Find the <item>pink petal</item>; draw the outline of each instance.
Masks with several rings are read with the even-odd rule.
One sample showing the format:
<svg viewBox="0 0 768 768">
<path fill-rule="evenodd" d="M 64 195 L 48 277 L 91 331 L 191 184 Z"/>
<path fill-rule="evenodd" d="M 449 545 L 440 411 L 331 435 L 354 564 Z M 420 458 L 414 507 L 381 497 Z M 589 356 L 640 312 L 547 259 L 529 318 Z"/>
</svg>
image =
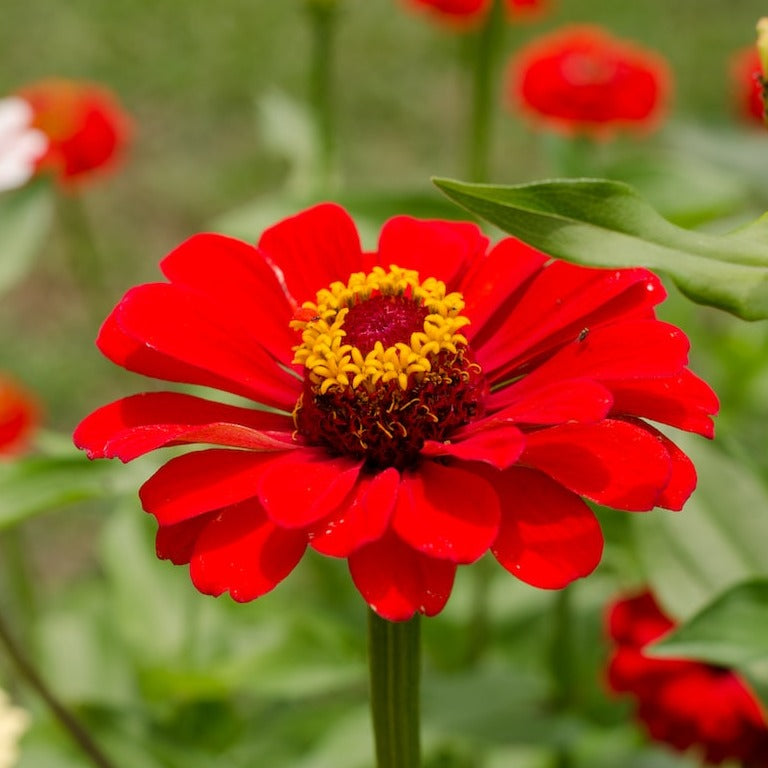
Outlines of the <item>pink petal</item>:
<svg viewBox="0 0 768 768">
<path fill-rule="evenodd" d="M 557 424 L 571 421 L 588 423 L 601 420 L 607 415 L 613 403 L 612 393 L 607 387 L 591 379 L 565 379 L 547 382 L 539 386 L 535 383 L 531 384 L 531 377 L 525 377 L 519 381 L 496 392 L 488 398 L 486 404 L 489 409 L 501 409 L 476 424 L 508 422 L 541 425 Z"/>
<path fill-rule="evenodd" d="M 287 455 L 283 460 L 271 464 L 261 476 L 258 488 L 259 499 L 270 518 L 277 524 L 285 528 L 305 527 L 327 515 L 330 510 L 338 506 L 355 485 L 363 462 L 344 456 L 332 458 L 321 450 L 315 452 L 303 451 Z"/>
<path fill-rule="evenodd" d="M 676 375 L 668 378 L 617 382 L 611 386 L 614 397 L 613 413 L 640 416 L 712 438 L 714 434 L 714 427 L 711 416 L 718 413 L 719 407 L 718 398 L 709 386 L 690 371 L 686 369 Z"/>
<path fill-rule="evenodd" d="M 499 500 L 491 485 L 477 474 L 452 466 L 444 466 L 432 461 L 424 461 L 415 471 L 403 473 L 392 522 L 393 530 L 407 543 L 415 549 L 431 557 L 443 559 L 458 563 L 469 563 L 475 561 L 485 553 L 497 534 L 500 516 Z"/>
<path fill-rule="evenodd" d="M 293 305 L 300 305 L 305 301 L 314 301 L 319 290 L 327 287 L 334 281 L 346 282 L 351 274 L 358 271 L 369 271 L 373 264 L 372 260 L 362 253 L 357 230 L 353 221 L 343 208 L 334 204 L 325 203 L 315 206 L 282 221 L 265 231 L 258 242 L 259 249 L 272 265 L 278 269 Z"/>
<path fill-rule="evenodd" d="M 599 563 L 603 548 L 603 539 L 599 524 L 592 511 L 580 498 L 543 474 L 522 468 L 516 468 L 498 475 L 494 483 L 502 503 L 502 517 L 498 536 L 492 547 L 493 553 L 502 566 L 526 583 L 545 589 L 560 589 L 576 579 L 588 575 Z"/>
<path fill-rule="evenodd" d="M 293 309 L 274 271 L 253 245 L 218 234 L 198 234 L 187 240 L 169 254 L 161 263 L 161 270 L 171 282 L 206 297 L 207 301 L 215 302 L 229 317 L 237 317 L 240 325 L 258 330 L 260 342 L 274 357 L 289 366 L 293 357 L 292 348 L 297 342 L 297 334 L 288 326 L 293 314 Z"/>
<path fill-rule="evenodd" d="M 621 509 L 636 510 L 649 510 L 655 506 L 670 481 L 673 464 L 663 442 L 642 427 L 617 420 L 605 420 L 595 424 L 567 424 L 540 430 L 527 434 L 527 445 L 519 463 L 541 470 L 572 491 L 596 502 Z"/>
<path fill-rule="evenodd" d="M 371 475 L 360 473 L 356 485 L 346 498 L 326 517 L 313 524 L 308 530 L 309 542 L 314 549 L 323 554 L 335 557 L 347 557 L 354 551 L 366 544 L 382 537 L 389 524 L 397 496 L 400 476 L 396 469 L 389 468 Z"/>
<path fill-rule="evenodd" d="M 490 338 L 498 322 L 485 330 L 485 325 L 492 316 L 499 318 L 506 316 L 533 275 L 537 274 L 550 257 L 514 238 L 509 237 L 502 240 L 483 258 L 474 261 L 460 288 L 465 300 L 464 314 L 472 321 L 466 330 L 470 342 L 477 338 L 478 345 L 482 345 L 482 339 Z"/>
<path fill-rule="evenodd" d="M 136 287 L 125 295 L 103 327 L 97 343 L 104 354 L 118 364 L 145 375 L 214 387 L 245 396 L 264 404 L 290 411 L 295 403 L 300 384 L 297 379 L 279 366 L 260 344 L 258 337 L 247 332 L 236 323 L 230 323 L 222 313 L 194 294 L 168 284 L 156 283 Z"/>
<path fill-rule="evenodd" d="M 477 225 L 471 223 L 415 219 L 407 216 L 397 216 L 387 221 L 381 231 L 379 243 L 379 261 L 385 268 L 391 264 L 417 271 L 422 281 L 430 276 L 449 284 L 450 291 L 454 279 L 470 263 L 484 254 L 489 242 Z"/>
<path fill-rule="evenodd" d="M 256 496 L 259 479 L 269 465 L 281 459 L 282 454 L 260 453 L 248 451 L 217 449 L 209 449 L 183 455 L 170 460 L 145 482 L 138 493 L 144 509 L 155 516 L 162 526 L 178 523 L 205 513 L 223 508 Z"/>
<path fill-rule="evenodd" d="M 290 450 L 299 446 L 291 438 L 292 423 L 289 416 L 222 404 L 189 395 L 170 392 L 154 392 L 131 396 L 102 407 L 85 418 L 74 432 L 74 442 L 80 449 L 85 449 L 89 458 L 118 458 L 126 462 L 155 449 L 172 444 L 200 442 L 259 450 L 276 451 Z"/>
<path fill-rule="evenodd" d="M 503 320 L 481 349 L 475 344 L 478 361 L 486 373 L 498 379 L 501 374 L 576 338 L 585 327 L 594 330 L 603 325 L 652 316 L 652 307 L 664 298 L 665 292 L 658 278 L 645 269 L 611 270 L 587 268 L 554 260 L 542 270 L 511 312 L 504 316 Z"/>
<path fill-rule="evenodd" d="M 423 444 L 422 454 L 426 456 L 449 456 L 466 461 L 484 462 L 498 469 L 504 469 L 516 463 L 525 445 L 525 437 L 517 427 L 507 424 L 495 424 L 483 422 L 477 425 L 471 424 L 458 439 L 442 442 L 428 440 Z"/>
<path fill-rule="evenodd" d="M 351 554 L 348 561 L 350 571 L 354 584 L 373 611 L 383 618 L 392 621 L 406 621 L 418 612 L 431 617 L 441 611 L 450 595 L 457 565 L 447 561 L 434 559 L 413 550 L 391 534 L 384 538 L 367 545 Z"/>
<path fill-rule="evenodd" d="M 274 525 L 254 501 L 224 510 L 211 521 L 198 537 L 190 563 L 190 576 L 197 589 L 206 594 L 217 595 L 227 592 L 238 602 L 250 601 L 270 591 L 291 572 L 301 559 L 306 547 L 306 536 L 301 532 L 284 530 Z"/>
<path fill-rule="evenodd" d="M 157 558 L 170 560 L 175 565 L 188 564 L 193 554 L 196 542 L 201 532 L 211 521 L 217 513 L 212 512 L 185 520 L 179 523 L 166 526 L 160 526 L 157 531 L 155 543 Z"/>
</svg>

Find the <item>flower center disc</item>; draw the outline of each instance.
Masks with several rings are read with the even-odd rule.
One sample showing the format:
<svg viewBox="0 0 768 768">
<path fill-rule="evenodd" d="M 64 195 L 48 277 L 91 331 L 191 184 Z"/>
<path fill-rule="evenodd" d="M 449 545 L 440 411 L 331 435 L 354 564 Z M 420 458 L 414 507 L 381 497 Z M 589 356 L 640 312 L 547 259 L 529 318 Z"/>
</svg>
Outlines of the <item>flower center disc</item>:
<svg viewBox="0 0 768 768">
<path fill-rule="evenodd" d="M 312 444 L 324 445 L 333 452 L 365 459 L 369 466 L 403 468 L 414 463 L 425 440 L 441 440 L 476 415 L 484 384 L 480 368 L 472 359 L 466 337 L 459 332 L 470 321 L 460 313 L 465 304 L 459 293 L 446 293 L 445 284 L 431 277 L 420 283 L 417 272 L 392 265 L 388 272 L 377 266 L 370 274 L 354 273 L 346 284 L 338 282 L 318 292 L 316 302 L 305 302 L 290 325 L 302 333 L 302 343 L 295 348 L 294 362 L 305 366 L 304 390 L 293 411 L 297 431 Z"/>
</svg>

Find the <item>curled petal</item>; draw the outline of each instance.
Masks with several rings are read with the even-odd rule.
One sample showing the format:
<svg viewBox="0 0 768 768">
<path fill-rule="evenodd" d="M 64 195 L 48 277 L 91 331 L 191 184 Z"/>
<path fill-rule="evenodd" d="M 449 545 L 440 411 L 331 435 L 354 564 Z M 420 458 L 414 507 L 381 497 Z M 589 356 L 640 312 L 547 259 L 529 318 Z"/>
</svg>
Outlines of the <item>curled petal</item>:
<svg viewBox="0 0 768 768">
<path fill-rule="evenodd" d="M 575 493 L 602 504 L 628 510 L 649 510 L 656 505 L 670 482 L 672 473 L 672 461 L 663 442 L 643 427 L 617 420 L 607 419 L 595 424 L 567 424 L 540 430 L 527 435 L 527 446 L 521 458 L 521 464 L 539 469 Z"/>
<path fill-rule="evenodd" d="M 403 474 L 392 522 L 393 530 L 407 543 L 415 549 L 427 555 L 460 563 L 474 562 L 485 553 L 497 534 L 500 516 L 499 500 L 491 484 L 477 474 L 452 466 L 444 466 L 432 461 L 425 461 L 416 471 Z"/>
<path fill-rule="evenodd" d="M 494 555 L 503 567 L 521 580 L 538 588 L 558 589 L 592 572 L 600 560 L 603 548 L 603 539 L 599 524 L 592 511 L 580 498 L 542 473 L 521 468 L 515 468 L 499 475 L 494 481 L 502 506 L 502 516 L 498 535 L 491 549 Z"/>
<path fill-rule="evenodd" d="M 456 564 L 445 560 L 434 559 L 412 549 L 391 533 L 380 540 L 367 545 L 351 554 L 348 561 L 351 576 L 356 587 L 373 611 L 383 618 L 392 621 L 406 621 L 418 612 L 432 617 L 441 611 L 450 595 L 456 570 Z"/>
<path fill-rule="evenodd" d="M 371 475 L 361 473 L 354 488 L 328 516 L 316 522 L 308 529 L 309 543 L 317 552 L 334 557 L 346 557 L 363 545 L 381 538 L 388 527 L 396 501 L 400 479 L 398 471 L 392 467 Z"/>
<path fill-rule="evenodd" d="M 119 458 L 125 463 L 156 448 L 183 443 L 205 443 L 267 451 L 291 450 L 298 446 L 291 440 L 291 418 L 279 414 L 227 405 L 184 394 L 169 392 L 154 392 L 131 396 L 102 407 L 85 418 L 73 433 L 76 446 L 85 450 L 89 458 Z"/>
<path fill-rule="evenodd" d="M 198 536 L 190 562 L 190 576 L 197 589 L 206 594 L 217 595 L 227 592 L 238 602 L 250 601 L 270 591 L 290 573 L 299 562 L 306 548 L 306 536 L 301 532 L 282 529 L 271 522 L 256 502 L 250 502 L 221 510 Z"/>
</svg>

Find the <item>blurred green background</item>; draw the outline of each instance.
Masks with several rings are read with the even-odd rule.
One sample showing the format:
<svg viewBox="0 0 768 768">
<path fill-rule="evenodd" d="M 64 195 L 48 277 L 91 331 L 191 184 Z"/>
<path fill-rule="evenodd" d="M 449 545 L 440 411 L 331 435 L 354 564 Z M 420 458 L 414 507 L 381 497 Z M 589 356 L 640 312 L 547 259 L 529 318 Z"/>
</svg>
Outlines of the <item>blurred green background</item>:
<svg viewBox="0 0 768 768">
<path fill-rule="evenodd" d="M 63 694 L 125 766 L 289 766 L 301 768 L 361 768 L 370 749 L 365 710 L 363 605 L 350 590 L 344 564 L 311 557 L 276 593 L 246 607 L 198 596 L 182 570 L 153 560 L 152 524 L 139 510 L 135 490 L 154 465 L 150 462 L 132 468 L 106 466 L 83 479 L 83 497 L 106 482 L 111 495 L 33 520 L 2 540 L 3 582 L 18 631 Z M 0 14 L 0 96 L 43 76 L 96 80 L 114 90 L 135 120 L 135 139 L 120 172 L 87 188 L 82 195 L 107 271 L 102 314 L 134 283 L 158 278 L 158 260 L 188 235 L 215 227 L 239 234 L 245 219 L 284 209 L 302 153 L 302 122 L 293 118 L 307 105 L 311 39 L 301 0 L 4 0 Z M 474 583 L 463 573 L 445 615 L 426 624 L 426 642 L 433 673 L 425 695 L 429 768 L 553 767 L 559 744 L 575 744 L 576 766 L 646 768 L 695 764 L 643 746 L 621 707 L 606 701 L 599 684 L 601 610 L 610 589 L 632 580 L 637 554 L 625 547 L 625 519 L 606 516 L 607 564 L 577 592 L 580 717 L 547 711 L 549 618 L 553 597 L 519 585 L 496 569 L 490 575 L 491 650 L 479 668 L 472 659 Z M 768 137 L 737 121 L 728 73 L 729 56 L 753 41 L 755 20 L 766 10 L 761 0 L 645 0 L 635 3 L 588 0 L 552 0 L 552 12 L 533 23 L 507 27 L 505 49 L 510 55 L 522 42 L 568 22 L 599 23 L 664 55 L 675 73 L 675 93 L 668 126 L 643 144 L 678 174 L 658 184 L 628 139 L 601 151 L 600 162 L 623 169 L 682 220 L 723 228 L 768 205 Z M 405 10 L 396 0 L 340 0 L 334 67 L 339 193 L 380 191 L 396 201 L 403 192 L 442 201 L 429 176 L 464 176 L 468 40 Z M 66 435 L 87 412 L 107 401 L 152 385 L 105 362 L 92 344 L 99 324 L 71 276 L 67 243 L 54 225 L 24 281 L 0 299 L 0 366 L 36 392 L 44 405 L 47 427 Z M 673 297 L 664 312 L 693 338 L 695 369 L 711 381 L 724 400 L 719 434 L 726 449 L 767 476 L 763 431 L 768 389 L 764 324 L 748 325 Z M 555 173 L 563 143 L 537 135 L 501 106 L 495 117 L 492 182 L 515 183 Z M 66 768 L 86 764 L 31 700 L 40 718 L 26 744 L 23 768 Z M 264 104 L 289 109 L 283 147 L 264 128 Z M 19 568 L 36 584 L 34 595 L 18 589 Z M 296 157 L 290 152 L 291 127 L 297 129 Z"/>
</svg>

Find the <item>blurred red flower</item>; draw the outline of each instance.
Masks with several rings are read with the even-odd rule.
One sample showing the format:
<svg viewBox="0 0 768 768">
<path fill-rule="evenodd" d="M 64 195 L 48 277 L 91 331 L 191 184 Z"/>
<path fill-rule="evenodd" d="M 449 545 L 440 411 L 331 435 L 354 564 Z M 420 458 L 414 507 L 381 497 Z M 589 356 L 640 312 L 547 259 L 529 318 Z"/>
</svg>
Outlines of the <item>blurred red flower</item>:
<svg viewBox="0 0 768 768">
<path fill-rule="evenodd" d="M 755 45 L 736 51 L 731 60 L 730 70 L 733 87 L 735 105 L 741 117 L 750 122 L 755 122 L 764 127 L 763 111 L 762 86 L 760 82 L 762 71 L 759 55 Z"/>
<path fill-rule="evenodd" d="M 665 61 L 658 55 L 629 42 L 612 37 L 607 31 L 595 26 L 569 26 L 533 41 L 518 52 L 510 62 L 508 80 L 508 97 L 513 108 L 519 109 L 535 124 L 568 134 L 581 133 L 597 137 L 606 137 L 621 128 L 642 132 L 651 130 L 658 124 L 669 99 L 671 78 Z"/>
<path fill-rule="evenodd" d="M 472 27 L 482 22 L 490 11 L 492 4 L 492 0 L 406 0 L 410 5 L 418 9 L 428 12 L 435 19 L 453 26 L 464 27 Z M 537 17 L 549 6 L 550 0 L 505 0 L 504 4 L 507 16 L 512 21 L 521 21 Z"/>
<path fill-rule="evenodd" d="M 21 89 L 17 95 L 31 105 L 34 114 L 33 125 L 47 136 L 49 143 L 47 152 L 38 160 L 38 171 L 53 173 L 62 184 L 70 186 L 92 178 L 96 174 L 112 170 L 129 139 L 131 127 L 131 121 L 113 95 L 103 87 L 86 82 L 61 79 L 48 79 L 31 84 Z"/>
<path fill-rule="evenodd" d="M 710 388 L 686 368 L 689 344 L 682 331 L 655 318 L 653 307 L 666 295 L 658 278 L 644 269 L 598 270 L 557 261 L 509 237 L 492 248 L 476 224 L 395 217 L 384 224 L 376 253 L 363 252 L 353 220 L 340 207 L 325 203 L 283 221 L 263 233 L 257 247 L 216 234 L 195 235 L 166 257 L 160 267 L 170 282 L 141 285 L 127 292 L 103 325 L 97 344 L 113 362 L 145 375 L 224 390 L 275 410 L 223 404 L 187 394 L 156 392 L 132 396 L 96 410 L 77 427 L 74 440 L 91 458 L 118 457 L 125 461 L 167 444 L 204 443 L 216 446 L 170 459 L 140 490 L 142 505 L 158 519 L 158 556 L 190 565 L 191 578 L 199 590 L 247 602 L 272 589 L 296 566 L 307 545 L 328 556 L 347 558 L 355 586 L 374 610 L 391 621 L 439 612 L 448 598 L 457 565 L 475 562 L 489 549 L 512 575 L 541 588 L 558 588 L 593 571 L 601 556 L 603 540 L 595 515 L 581 497 L 626 510 L 679 509 L 695 487 L 695 471 L 687 456 L 641 416 L 711 437 L 717 400 Z"/>
<path fill-rule="evenodd" d="M 0 373 L 0 459 L 12 457 L 24 452 L 31 436 L 38 423 L 39 417 L 39 410 L 36 400 L 26 391 L 6 375 Z"/>
<path fill-rule="evenodd" d="M 768 766 L 768 726 L 759 703 L 743 681 L 732 670 L 694 661 L 650 658 L 643 653 L 643 648 L 673 628 L 674 622 L 665 615 L 648 591 L 617 601 L 610 609 L 608 615 L 608 630 L 615 647 L 608 669 L 608 681 L 614 691 L 632 694 L 636 701 L 638 718 L 644 723 L 651 737 L 682 751 L 693 748 L 700 753 L 706 762 L 718 764 L 730 759 L 740 760 L 745 766 Z"/>
</svg>

